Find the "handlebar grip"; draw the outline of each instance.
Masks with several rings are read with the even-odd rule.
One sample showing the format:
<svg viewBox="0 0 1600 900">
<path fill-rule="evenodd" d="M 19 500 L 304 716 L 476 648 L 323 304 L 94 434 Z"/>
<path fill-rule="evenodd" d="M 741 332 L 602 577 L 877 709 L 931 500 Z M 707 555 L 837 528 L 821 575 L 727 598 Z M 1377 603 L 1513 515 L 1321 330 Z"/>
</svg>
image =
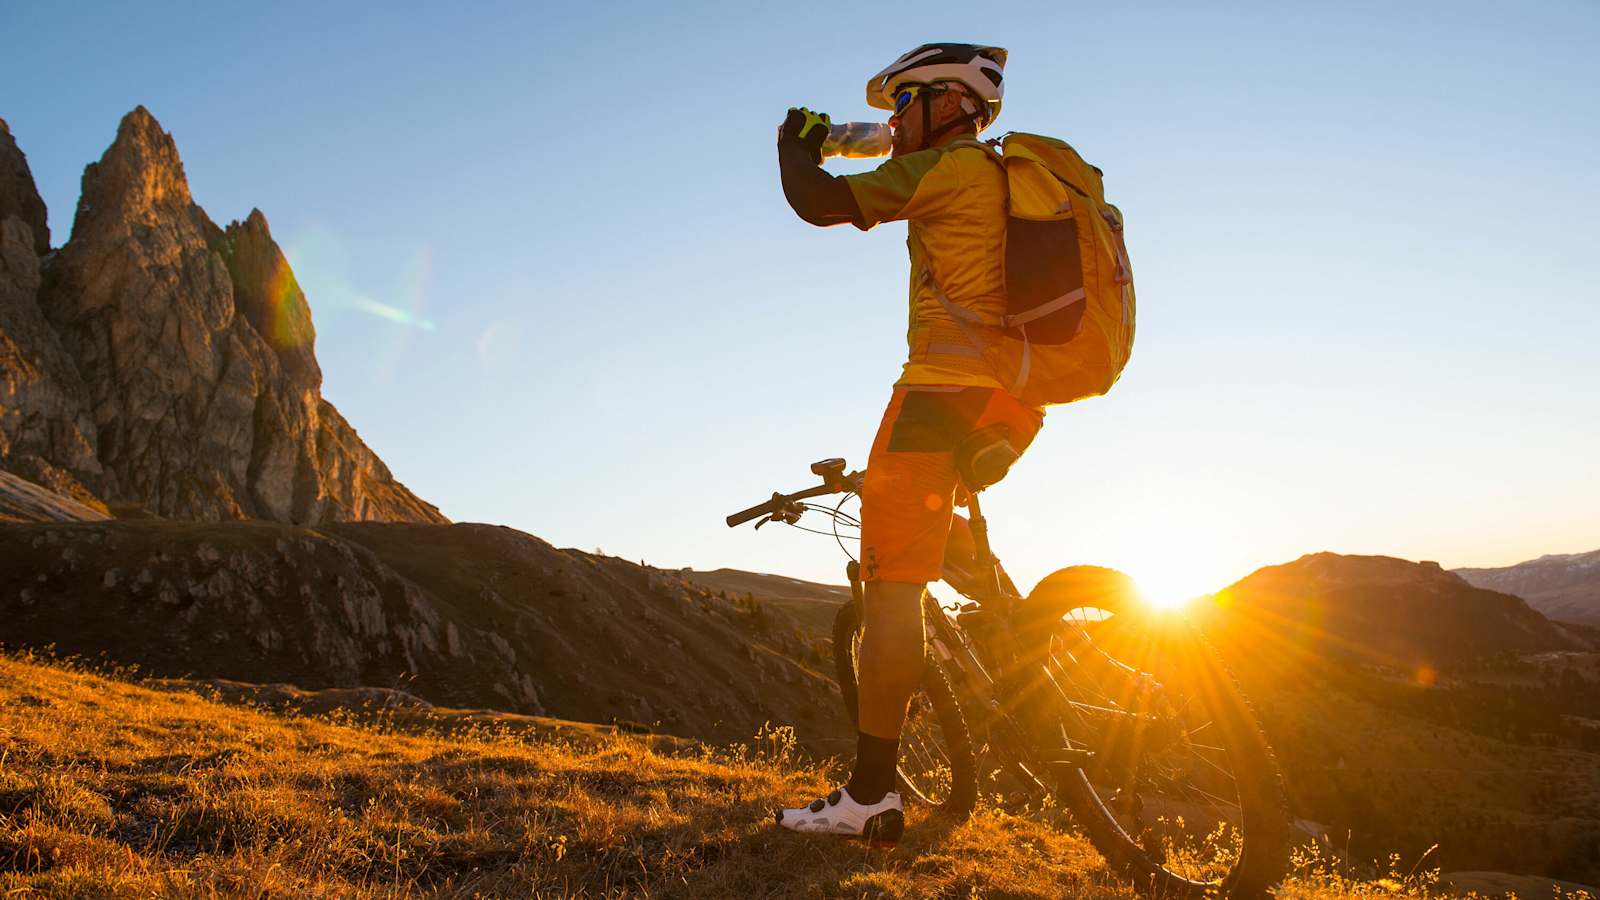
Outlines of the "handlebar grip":
<svg viewBox="0 0 1600 900">
<path fill-rule="evenodd" d="M 734 527 L 774 511 L 777 498 L 775 498 L 726 517 L 728 527 Z"/>
<path fill-rule="evenodd" d="M 829 483 L 820 485 L 787 495 L 775 493 L 769 500 L 727 517 L 726 521 L 729 527 L 734 527 L 761 516 L 777 512 L 788 504 L 816 497 L 840 492 L 841 488 Z M 851 490 L 860 490 L 860 472 L 844 477 L 845 483 L 849 485 Z"/>
</svg>

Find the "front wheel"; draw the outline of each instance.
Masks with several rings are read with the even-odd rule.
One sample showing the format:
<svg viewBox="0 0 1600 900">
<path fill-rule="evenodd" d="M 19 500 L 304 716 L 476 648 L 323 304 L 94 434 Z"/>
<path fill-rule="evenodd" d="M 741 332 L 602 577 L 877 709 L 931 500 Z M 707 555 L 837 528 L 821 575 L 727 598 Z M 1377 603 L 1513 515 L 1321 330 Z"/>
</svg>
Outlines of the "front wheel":
<svg viewBox="0 0 1600 900">
<path fill-rule="evenodd" d="M 1278 766 L 1248 704 L 1208 640 L 1186 619 L 1147 614 L 1128 577 L 1107 569 L 1074 566 L 1046 578 L 1023 603 L 1023 640 L 1038 680 L 1029 690 L 1037 743 L 1060 760 L 1048 768 L 1049 780 L 1109 863 L 1156 896 L 1263 896 L 1284 876 L 1289 852 L 1289 817 Z"/>
<path fill-rule="evenodd" d="M 908 704 L 907 717 L 901 733 L 897 780 L 903 798 L 957 819 L 967 817 L 975 805 L 977 793 L 976 761 L 966 723 L 946 674 L 935 659 L 926 659 L 922 682 Z M 858 720 L 857 670 L 861 636 L 860 615 L 854 599 L 837 611 L 833 628 L 833 644 L 837 678 L 849 721 L 854 725 Z"/>
</svg>

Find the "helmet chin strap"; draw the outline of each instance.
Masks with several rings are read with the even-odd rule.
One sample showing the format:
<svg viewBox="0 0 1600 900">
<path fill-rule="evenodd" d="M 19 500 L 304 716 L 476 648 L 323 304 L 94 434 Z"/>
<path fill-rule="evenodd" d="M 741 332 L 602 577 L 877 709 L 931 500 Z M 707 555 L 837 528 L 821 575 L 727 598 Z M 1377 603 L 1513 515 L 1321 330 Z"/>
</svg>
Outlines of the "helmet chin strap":
<svg viewBox="0 0 1600 900">
<path fill-rule="evenodd" d="M 923 134 L 922 149 L 927 149 L 936 145 L 938 141 L 951 132 L 977 122 L 981 117 L 969 98 L 962 96 L 962 107 L 965 114 L 946 123 L 935 132 L 932 128 L 932 96 L 934 92 L 925 90 L 920 94 L 923 124 Z"/>
<path fill-rule="evenodd" d="M 925 89 L 920 92 L 920 100 L 922 115 L 922 121 L 923 149 L 933 146 L 931 131 L 932 127 L 931 123 L 932 117 L 931 113 L 933 90 Z"/>
</svg>

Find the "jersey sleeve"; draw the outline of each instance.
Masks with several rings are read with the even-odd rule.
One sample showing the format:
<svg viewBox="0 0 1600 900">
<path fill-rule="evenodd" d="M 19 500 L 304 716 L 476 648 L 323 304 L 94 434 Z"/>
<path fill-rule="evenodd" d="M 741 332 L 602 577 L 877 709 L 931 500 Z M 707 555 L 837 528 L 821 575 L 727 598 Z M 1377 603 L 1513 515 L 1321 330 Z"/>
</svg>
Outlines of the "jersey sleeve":
<svg viewBox="0 0 1600 900">
<path fill-rule="evenodd" d="M 959 183 L 956 166 L 952 165 L 949 154 L 932 149 L 908 154 L 891 160 L 869 172 L 842 177 L 854 198 L 860 214 L 855 224 L 864 231 L 883 222 L 933 215 L 949 204 L 958 191 Z"/>
</svg>

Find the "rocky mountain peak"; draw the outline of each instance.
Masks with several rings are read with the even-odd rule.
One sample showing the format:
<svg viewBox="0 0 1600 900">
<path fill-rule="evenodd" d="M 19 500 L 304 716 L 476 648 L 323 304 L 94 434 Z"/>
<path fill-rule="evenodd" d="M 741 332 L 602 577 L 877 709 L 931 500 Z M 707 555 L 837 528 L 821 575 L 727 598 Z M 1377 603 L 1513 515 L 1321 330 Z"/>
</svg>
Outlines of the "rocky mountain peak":
<svg viewBox="0 0 1600 900">
<path fill-rule="evenodd" d="M 96 217 L 128 222 L 150 222 L 166 214 L 189 211 L 193 202 L 176 142 L 142 104 L 123 117 L 113 142 L 98 161 L 85 169 L 73 230 L 74 237 Z"/>
<path fill-rule="evenodd" d="M 20 224 L 0 220 L 7 247 L 0 292 L 25 298 L 33 319 L 0 315 L 0 357 L 16 357 L 17 364 L 0 371 L 0 466 L 42 484 L 40 473 L 67 473 L 118 510 L 142 509 L 167 518 L 216 521 L 249 517 L 310 525 L 341 520 L 444 522 L 439 511 L 407 490 L 332 405 L 322 398 L 309 305 L 259 209 L 222 230 L 193 201 L 175 142 L 143 106 L 123 117 L 113 142 L 98 162 L 87 166 L 71 238 L 43 268 L 32 251 L 16 256 Z M 76 420 L 77 449 L 89 448 L 91 460 L 63 458 L 57 423 Z M 40 414 L 6 399 L 27 393 Z M 52 386 L 65 388 L 63 398 L 49 393 Z"/>
<path fill-rule="evenodd" d="M 272 237 L 267 219 L 259 209 L 253 209 L 244 221 L 229 223 L 219 247 L 233 282 L 236 307 L 274 352 L 285 371 L 299 387 L 315 390 L 321 386 L 322 374 L 314 353 L 315 334 L 309 305 L 283 253 Z"/>
<path fill-rule="evenodd" d="M 38 192 L 25 156 L 14 139 L 7 123 L 0 118 L 0 223 L 11 217 L 19 218 L 31 230 L 31 243 L 35 255 L 42 256 L 48 253 L 50 248 L 45 206 Z"/>
<path fill-rule="evenodd" d="M 98 504 L 103 475 L 94 451 L 97 436 L 87 407 L 86 392 L 74 363 L 40 310 L 41 257 L 50 251 L 45 206 L 39 196 L 24 154 L 14 141 L 8 125 L 0 119 L 0 467 L 77 504 Z"/>
</svg>

